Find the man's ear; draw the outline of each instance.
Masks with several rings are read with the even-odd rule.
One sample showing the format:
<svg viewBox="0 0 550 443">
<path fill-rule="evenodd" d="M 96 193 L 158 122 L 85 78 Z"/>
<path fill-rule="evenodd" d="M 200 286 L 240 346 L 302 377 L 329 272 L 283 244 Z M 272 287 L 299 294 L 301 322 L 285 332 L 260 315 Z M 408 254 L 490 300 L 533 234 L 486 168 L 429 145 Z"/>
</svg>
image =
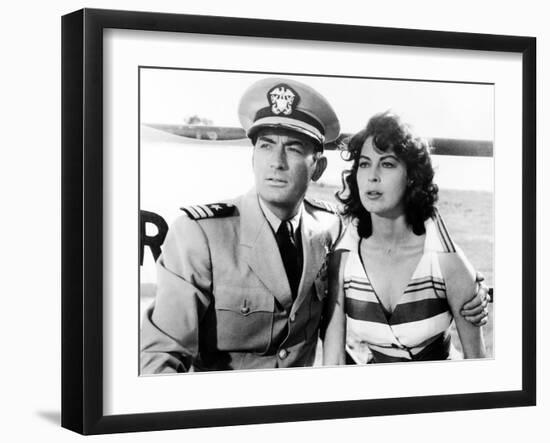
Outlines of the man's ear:
<svg viewBox="0 0 550 443">
<path fill-rule="evenodd" d="M 321 177 L 327 166 L 327 158 L 323 156 L 320 156 L 316 161 L 315 170 L 312 176 L 312 181 L 316 181 Z"/>
</svg>

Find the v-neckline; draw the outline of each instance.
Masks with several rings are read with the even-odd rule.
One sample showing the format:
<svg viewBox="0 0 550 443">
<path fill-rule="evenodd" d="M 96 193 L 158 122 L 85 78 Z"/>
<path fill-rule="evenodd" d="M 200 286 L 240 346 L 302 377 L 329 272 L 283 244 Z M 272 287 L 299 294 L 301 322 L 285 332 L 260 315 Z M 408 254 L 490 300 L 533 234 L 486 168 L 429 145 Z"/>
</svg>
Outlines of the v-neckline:
<svg viewBox="0 0 550 443">
<path fill-rule="evenodd" d="M 377 292 L 368 274 L 361 252 L 361 245 L 364 238 L 360 237 L 358 244 L 358 256 L 365 276 L 368 282 L 371 287 L 381 309 L 386 319 L 388 324 L 391 322 L 391 319 L 399 307 L 416 274 L 425 255 L 425 241 L 422 249 L 422 253 L 402 293 L 401 293 L 393 310 L 391 311 L 384 305 Z"/>
</svg>

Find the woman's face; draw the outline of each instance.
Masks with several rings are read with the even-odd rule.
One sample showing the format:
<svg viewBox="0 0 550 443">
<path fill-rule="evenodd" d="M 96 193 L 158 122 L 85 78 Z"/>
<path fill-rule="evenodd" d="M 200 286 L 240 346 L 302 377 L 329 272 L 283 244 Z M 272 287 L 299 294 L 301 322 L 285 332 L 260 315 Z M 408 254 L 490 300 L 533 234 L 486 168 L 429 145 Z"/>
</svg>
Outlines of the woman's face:
<svg viewBox="0 0 550 443">
<path fill-rule="evenodd" d="M 406 165 L 394 154 L 393 150 L 381 151 L 376 148 L 373 143 L 373 136 L 368 136 L 361 150 L 356 177 L 361 203 L 368 212 L 382 216 L 394 218 L 404 213 L 404 199 L 407 183 Z"/>
</svg>

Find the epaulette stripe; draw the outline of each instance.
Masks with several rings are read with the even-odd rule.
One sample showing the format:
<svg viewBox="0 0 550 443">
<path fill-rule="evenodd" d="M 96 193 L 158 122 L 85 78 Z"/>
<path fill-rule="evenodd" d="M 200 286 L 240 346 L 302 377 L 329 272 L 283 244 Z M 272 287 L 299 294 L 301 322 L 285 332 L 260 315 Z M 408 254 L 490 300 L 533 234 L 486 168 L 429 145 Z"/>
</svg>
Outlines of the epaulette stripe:
<svg viewBox="0 0 550 443">
<path fill-rule="evenodd" d="M 206 214 L 209 217 L 213 217 L 215 215 L 211 209 L 207 206 L 206 205 L 202 205 L 200 206 L 199 206 Z"/>
<path fill-rule="evenodd" d="M 195 208 L 194 206 L 189 206 L 188 209 L 191 214 L 192 214 L 192 218 L 197 219 L 203 218 L 202 217 Z"/>
<path fill-rule="evenodd" d="M 235 210 L 235 205 L 223 203 L 214 203 L 216 204 L 194 205 L 179 208 L 190 218 L 194 220 L 200 220 L 212 218 L 224 217 L 229 216 L 233 214 Z"/>
<path fill-rule="evenodd" d="M 195 205 L 194 208 L 197 213 L 198 213 L 200 218 L 203 218 L 208 217 L 208 213 L 205 211 L 203 207 L 199 205 Z"/>
</svg>

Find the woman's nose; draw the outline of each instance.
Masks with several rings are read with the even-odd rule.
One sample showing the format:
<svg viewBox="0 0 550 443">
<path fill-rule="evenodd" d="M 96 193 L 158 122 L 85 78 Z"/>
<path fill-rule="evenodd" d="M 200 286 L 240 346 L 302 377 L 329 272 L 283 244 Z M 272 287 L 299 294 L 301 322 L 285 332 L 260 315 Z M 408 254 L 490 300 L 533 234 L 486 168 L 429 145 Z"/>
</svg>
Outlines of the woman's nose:
<svg viewBox="0 0 550 443">
<path fill-rule="evenodd" d="M 379 182 L 380 180 L 379 174 L 375 168 L 373 168 L 370 172 L 368 179 L 369 182 Z"/>
</svg>

